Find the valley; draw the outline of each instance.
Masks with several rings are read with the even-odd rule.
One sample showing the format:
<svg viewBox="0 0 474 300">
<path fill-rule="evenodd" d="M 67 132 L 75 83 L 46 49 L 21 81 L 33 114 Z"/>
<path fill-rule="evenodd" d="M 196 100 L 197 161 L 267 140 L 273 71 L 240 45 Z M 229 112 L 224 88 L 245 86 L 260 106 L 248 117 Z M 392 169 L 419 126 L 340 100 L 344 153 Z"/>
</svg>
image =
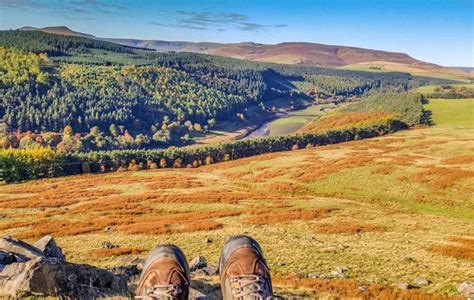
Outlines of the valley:
<svg viewBox="0 0 474 300">
<path fill-rule="evenodd" d="M 474 276 L 474 82 L 469 68 L 450 68 L 422 61 L 403 53 L 305 42 L 261 43 L 220 43 L 110 38 L 102 38 L 60 26 L 40 28 L 27 26 L 16 30 L 0 30 L 0 235 L 13 237 L 32 244 L 44 236 L 53 236 L 69 262 L 128 272 L 132 268 L 138 274 L 147 255 L 158 244 L 177 244 L 190 260 L 203 255 L 213 271 L 193 270 L 191 286 L 214 299 L 223 299 L 216 267 L 222 247 L 229 236 L 248 234 L 260 242 L 271 272 L 275 293 L 286 298 L 361 299 L 461 299 Z M 239 14 L 217 14 L 231 26 L 243 31 L 285 28 L 284 24 L 258 26 Z M 0 249 L 0 278 L 33 261 Z M 195 29 L 212 22 L 210 13 L 195 14 L 179 11 Z M 132 276 L 122 278 L 128 297 L 134 293 Z M 63 296 L 47 284 L 48 291 L 37 297 Z M 27 295 L 35 295 L 34 286 L 27 289 Z M 102 2 L 93 1 L 88 4 L 99 7 Z M 75 285 L 75 275 L 66 281 Z"/>
</svg>

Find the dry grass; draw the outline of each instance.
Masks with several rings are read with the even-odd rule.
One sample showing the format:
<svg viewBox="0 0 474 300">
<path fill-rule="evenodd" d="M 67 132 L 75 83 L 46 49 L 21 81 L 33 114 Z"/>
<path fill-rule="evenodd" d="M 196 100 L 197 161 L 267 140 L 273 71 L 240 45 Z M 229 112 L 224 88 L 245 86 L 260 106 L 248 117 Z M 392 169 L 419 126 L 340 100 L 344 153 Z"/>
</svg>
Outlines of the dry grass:
<svg viewBox="0 0 474 300">
<path fill-rule="evenodd" d="M 474 260 L 474 238 L 467 238 L 455 237 L 450 239 L 450 241 L 455 243 L 455 245 L 441 245 L 433 247 L 432 251 L 439 253 L 443 255 L 449 256 L 461 259 L 467 259 Z"/>
<path fill-rule="evenodd" d="M 107 249 L 105 248 L 97 249 L 90 252 L 90 256 L 97 258 L 109 257 L 127 255 L 135 255 L 140 254 L 145 251 L 136 248 L 132 248 L 124 247 L 126 248 L 119 247 L 117 248 Z"/>
<path fill-rule="evenodd" d="M 316 292 L 321 296 L 321 294 L 330 295 L 333 297 L 355 299 L 386 299 L 425 300 L 458 299 L 462 299 L 462 297 L 448 297 L 430 294 L 415 290 L 410 290 L 402 291 L 389 286 L 380 284 L 362 285 L 353 280 L 345 279 L 324 280 L 316 279 L 277 278 L 272 281 L 278 285 L 289 286 L 295 288 L 305 288 L 310 289 Z"/>
<path fill-rule="evenodd" d="M 222 246 L 229 236 L 246 232 L 258 239 L 276 277 L 287 278 L 287 282 L 275 281 L 281 287 L 295 283 L 295 273 L 330 272 L 337 266 L 348 265 L 354 285 L 336 280 L 299 282 L 315 292 L 328 292 L 340 295 L 356 295 L 367 298 L 374 295 L 416 296 L 428 292 L 456 296 L 456 285 L 474 276 L 472 261 L 472 245 L 460 240 L 440 243 L 454 236 L 464 238 L 473 234 L 472 167 L 468 159 L 474 152 L 474 132 L 467 130 L 461 132 L 431 128 L 413 130 L 379 138 L 281 153 L 274 153 L 190 169 L 167 169 L 75 176 L 2 186 L 0 192 L 0 233 L 32 241 L 46 234 L 54 235 L 70 261 L 105 266 L 124 264 L 127 258 L 144 257 L 157 243 L 174 243 L 182 247 L 189 258 L 202 254 L 212 263 L 216 263 Z M 426 277 L 434 282 L 417 293 L 409 291 L 405 294 L 387 287 L 402 281 L 410 282 L 416 276 Z M 380 293 L 358 294 L 354 283 L 381 282 Z M 96 249 L 105 240 L 124 247 L 109 250 Z M 402 256 L 411 256 L 416 263 L 401 261 Z M 372 234 L 352 234 L 358 232 L 376 232 Z M 202 243 L 209 237 L 213 243 Z M 336 224 L 332 220 L 344 220 Z"/>
<path fill-rule="evenodd" d="M 455 165 L 466 164 L 470 164 L 474 163 L 474 155 L 461 155 L 463 156 L 458 156 L 447 159 L 445 159 L 440 163 L 447 165 Z"/>
<path fill-rule="evenodd" d="M 328 216 L 332 209 L 324 208 L 318 208 L 316 209 L 289 209 L 281 210 L 269 211 L 265 209 L 257 210 L 255 209 L 250 212 L 254 215 L 245 219 L 245 222 L 249 224 L 261 225 L 278 224 L 282 224 L 291 222 L 297 220 L 303 220 L 307 221 L 312 220 L 318 218 L 323 218 Z"/>
<path fill-rule="evenodd" d="M 322 224 L 318 224 L 315 228 L 316 233 L 333 234 L 345 234 L 343 233 L 353 234 L 367 232 L 381 232 L 385 231 L 385 228 L 381 226 L 373 224 L 363 224 L 350 222 L 344 221 L 346 222 L 338 222 Z"/>
</svg>

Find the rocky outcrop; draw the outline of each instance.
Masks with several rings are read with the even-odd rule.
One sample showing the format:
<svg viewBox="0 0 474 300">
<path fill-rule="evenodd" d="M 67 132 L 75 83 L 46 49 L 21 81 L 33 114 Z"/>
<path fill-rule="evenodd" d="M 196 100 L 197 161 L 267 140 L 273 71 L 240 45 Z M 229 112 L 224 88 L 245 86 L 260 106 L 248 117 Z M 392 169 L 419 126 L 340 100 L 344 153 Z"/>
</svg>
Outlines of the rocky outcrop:
<svg viewBox="0 0 474 300">
<path fill-rule="evenodd" d="M 31 296 L 40 297 L 46 297 L 51 296 L 63 299 L 94 299 L 101 298 L 128 299 L 133 296 L 133 292 L 138 281 L 142 266 L 140 261 L 127 266 L 120 266 L 107 270 L 84 264 L 76 264 L 67 262 L 61 248 L 56 243 L 53 237 L 45 236 L 32 245 L 11 237 L 0 238 L 0 299 L 19 298 Z M 196 258 L 192 264 L 193 275 L 217 275 L 217 266 L 209 265 L 204 257 L 200 256 Z M 209 299 L 206 295 L 196 289 L 190 289 L 190 299 Z M 102 245 L 109 248 L 109 243 Z"/>
<path fill-rule="evenodd" d="M 31 296 L 59 296 L 63 298 L 71 298 L 92 299 L 100 297 L 117 296 L 129 297 L 127 285 L 128 275 L 124 274 L 115 274 L 110 271 L 83 264 L 75 264 L 66 262 L 62 252 L 52 237 L 47 236 L 37 241 L 33 246 L 8 236 L 0 239 L 0 261 L 2 265 L 0 275 L 0 296 L 16 298 Z"/>
</svg>

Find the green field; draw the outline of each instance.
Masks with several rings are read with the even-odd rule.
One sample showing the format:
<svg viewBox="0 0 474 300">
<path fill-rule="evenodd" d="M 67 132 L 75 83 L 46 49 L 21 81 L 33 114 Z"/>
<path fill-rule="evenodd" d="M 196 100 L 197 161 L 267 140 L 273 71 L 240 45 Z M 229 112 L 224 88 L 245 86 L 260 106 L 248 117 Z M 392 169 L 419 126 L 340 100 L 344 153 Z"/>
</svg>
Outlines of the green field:
<svg viewBox="0 0 474 300">
<path fill-rule="evenodd" d="M 316 105 L 310 106 L 302 110 L 294 111 L 289 112 L 287 117 L 282 118 L 272 121 L 269 125 L 269 135 L 274 136 L 290 134 L 295 132 L 309 123 L 315 119 L 320 117 L 327 112 L 321 110 L 325 108 L 330 109 L 336 108 L 334 104 L 323 104 L 321 105 Z"/>
<path fill-rule="evenodd" d="M 434 93 L 434 89 L 438 87 L 440 87 L 440 85 L 428 85 L 417 88 L 413 91 L 421 93 L 423 94 Z M 461 83 L 457 84 L 451 84 L 449 85 L 458 88 L 464 87 L 471 88 L 471 89 L 474 88 L 474 83 Z"/>
<path fill-rule="evenodd" d="M 450 127 L 455 126 L 466 127 L 470 128 L 474 127 L 474 99 L 428 99 L 429 103 L 424 107 L 429 110 L 433 113 L 432 118 L 433 123 L 438 126 L 448 126 Z"/>
</svg>

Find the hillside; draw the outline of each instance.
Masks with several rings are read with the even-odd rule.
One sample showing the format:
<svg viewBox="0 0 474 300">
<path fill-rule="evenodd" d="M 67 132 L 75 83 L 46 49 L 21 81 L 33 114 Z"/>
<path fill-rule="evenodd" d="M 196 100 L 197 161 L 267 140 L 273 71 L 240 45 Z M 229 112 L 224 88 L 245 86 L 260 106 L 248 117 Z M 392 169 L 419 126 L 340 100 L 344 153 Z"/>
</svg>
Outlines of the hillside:
<svg viewBox="0 0 474 300">
<path fill-rule="evenodd" d="M 194 52 L 255 61 L 288 64 L 329 67 L 344 67 L 358 69 L 360 65 L 374 64 L 374 66 L 365 68 L 369 70 L 379 67 L 386 71 L 392 71 L 407 72 L 415 75 L 430 76 L 452 79 L 465 79 L 472 78 L 472 74 L 463 70 L 444 67 L 434 64 L 421 61 L 413 58 L 409 54 L 351 47 L 302 42 L 286 42 L 273 45 L 248 42 L 227 44 L 221 43 L 174 41 L 130 39 L 122 38 L 99 38 L 86 34 L 75 32 L 66 27 L 55 27 L 37 28 L 27 27 L 28 30 L 38 30 L 44 32 L 94 38 L 129 46 L 153 49 L 161 51 Z"/>
<path fill-rule="evenodd" d="M 47 33 L 63 35 L 68 36 L 74 36 L 81 37 L 90 38 L 94 39 L 96 37 L 90 34 L 87 34 L 74 31 L 69 28 L 65 26 L 55 26 L 40 28 L 29 26 L 25 26 L 20 28 L 19 29 L 19 30 L 24 31 L 39 31 Z"/>
<path fill-rule="evenodd" d="M 0 31 L 1 74 L 0 79 L 0 115 L 4 120 L 10 133 L 20 130 L 27 134 L 10 134 L 1 145 L 17 147 L 34 147 L 38 142 L 53 147 L 68 145 L 65 150 L 98 150 L 151 147 L 190 144 L 216 126 L 229 122 L 240 122 L 244 127 L 250 118 L 261 120 L 274 114 L 272 105 L 264 106 L 277 98 L 286 99 L 286 106 L 294 106 L 303 101 L 310 104 L 315 101 L 341 102 L 373 92 L 390 90 L 403 91 L 426 84 L 452 83 L 450 81 L 412 76 L 406 73 L 377 73 L 294 65 L 284 65 L 248 61 L 209 55 L 183 52 L 177 53 L 162 53 L 84 37 L 60 35 L 34 31 Z M 74 138 L 65 142 L 58 133 L 72 130 Z M 54 138 L 43 139 L 42 133 L 52 132 Z"/>
<path fill-rule="evenodd" d="M 464 114 L 465 122 L 461 127 L 450 122 L 452 111 L 434 100 L 429 106 L 438 125 L 401 132 L 388 136 L 334 145 L 269 154 L 191 169 L 169 169 L 72 176 L 3 186 L 0 194 L 1 234 L 32 241 L 46 234 L 52 234 L 63 249 L 69 261 L 108 267 L 129 264 L 137 258 L 144 258 L 157 243 L 174 243 L 181 246 L 190 259 L 198 255 L 204 255 L 212 265 L 217 263 L 220 248 L 229 236 L 245 232 L 255 237 L 262 246 L 271 270 L 277 294 L 288 296 L 323 297 L 329 295 L 342 298 L 439 299 L 448 296 L 458 296 L 457 285 L 473 277 L 473 211 L 472 193 L 474 134 L 472 115 Z M 194 277 L 193 283 L 218 299 L 217 277 Z M 473 108 L 473 101 L 464 100 L 458 109 L 465 111 Z M 104 241 L 120 246 L 112 249 L 102 249 Z M 416 286 L 408 290 L 399 290 L 404 283 Z M 417 285 L 417 278 L 425 278 L 426 284 Z"/>
</svg>

